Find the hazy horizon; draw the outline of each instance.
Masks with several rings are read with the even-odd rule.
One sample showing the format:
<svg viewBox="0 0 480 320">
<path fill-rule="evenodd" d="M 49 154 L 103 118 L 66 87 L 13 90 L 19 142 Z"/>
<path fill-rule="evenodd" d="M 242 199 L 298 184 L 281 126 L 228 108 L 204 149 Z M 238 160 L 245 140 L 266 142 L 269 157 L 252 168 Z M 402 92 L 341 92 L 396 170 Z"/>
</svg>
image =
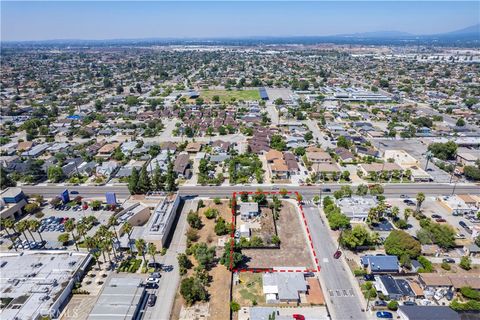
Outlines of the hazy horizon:
<svg viewBox="0 0 480 320">
<path fill-rule="evenodd" d="M 395 31 L 424 35 L 448 32 L 479 24 L 480 3 L 475 1 L 454 2 L 444 1 L 406 1 L 402 2 L 378 1 L 303 2 L 299 1 L 261 2 L 206 2 L 202 1 L 152 2 L 110 1 L 105 2 L 87 1 L 82 2 L 70 1 L 1 1 L 1 41 L 83 40 L 106 40 L 162 38 L 231 38 L 264 37 L 317 36 L 370 32 Z"/>
</svg>

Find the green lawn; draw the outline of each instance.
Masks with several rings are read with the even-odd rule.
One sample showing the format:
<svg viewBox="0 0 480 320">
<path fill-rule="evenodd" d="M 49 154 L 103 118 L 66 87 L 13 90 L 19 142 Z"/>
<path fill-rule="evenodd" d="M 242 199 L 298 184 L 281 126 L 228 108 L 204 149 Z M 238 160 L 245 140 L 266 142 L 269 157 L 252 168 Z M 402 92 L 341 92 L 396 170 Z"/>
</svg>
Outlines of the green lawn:
<svg viewBox="0 0 480 320">
<path fill-rule="evenodd" d="M 200 91 L 200 97 L 203 98 L 206 102 L 210 102 L 214 96 L 219 96 L 221 102 L 231 102 L 233 98 L 235 101 L 244 100 L 260 100 L 260 95 L 258 90 L 238 90 L 232 89 L 234 90 L 204 90 Z"/>
</svg>

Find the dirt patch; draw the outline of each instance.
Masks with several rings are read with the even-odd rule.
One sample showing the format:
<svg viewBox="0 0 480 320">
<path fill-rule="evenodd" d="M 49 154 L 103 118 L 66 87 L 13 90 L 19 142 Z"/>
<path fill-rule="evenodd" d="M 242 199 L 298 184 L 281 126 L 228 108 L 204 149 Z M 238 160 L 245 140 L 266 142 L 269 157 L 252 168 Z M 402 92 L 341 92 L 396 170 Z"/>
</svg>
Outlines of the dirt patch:
<svg viewBox="0 0 480 320">
<path fill-rule="evenodd" d="M 244 267 L 251 268 L 291 267 L 299 267 L 313 270 L 314 266 L 310 251 L 310 245 L 307 241 L 304 229 L 303 223 L 300 219 L 300 214 L 294 206 L 289 201 L 282 201 L 282 206 L 277 223 L 277 230 L 281 243 L 279 249 L 243 249 L 242 252 L 247 257 L 247 261 Z"/>
<path fill-rule="evenodd" d="M 212 277 L 212 281 L 208 290 L 210 294 L 210 319 L 228 319 L 230 315 L 230 294 L 231 273 L 224 265 L 218 265 L 209 272 Z"/>
<path fill-rule="evenodd" d="M 222 201 L 222 203 L 217 205 L 212 201 L 204 201 L 205 207 L 199 209 L 199 215 L 202 221 L 203 227 L 198 231 L 199 239 L 197 242 L 205 242 L 210 246 L 215 245 L 216 247 L 219 236 L 216 235 L 214 230 L 216 221 L 219 217 L 223 218 L 227 223 L 230 223 L 232 219 L 231 209 L 228 204 L 228 201 Z M 213 219 L 207 219 L 205 216 L 205 212 L 209 209 L 214 209 L 218 210 L 218 214 L 217 218 Z"/>
<path fill-rule="evenodd" d="M 255 219 L 259 222 L 261 228 L 253 228 L 251 233 L 252 237 L 256 236 L 260 237 L 263 241 L 263 243 L 268 244 L 271 240 L 272 236 L 276 234 L 274 221 L 272 209 L 268 207 L 260 207 L 260 213 L 259 217 Z"/>
<path fill-rule="evenodd" d="M 265 304 L 265 297 L 263 294 L 263 288 L 262 273 L 238 273 L 238 283 L 233 286 L 233 294 L 232 292 L 233 299 L 243 307 L 248 306 L 253 306 L 254 303 L 261 304 Z"/>
</svg>

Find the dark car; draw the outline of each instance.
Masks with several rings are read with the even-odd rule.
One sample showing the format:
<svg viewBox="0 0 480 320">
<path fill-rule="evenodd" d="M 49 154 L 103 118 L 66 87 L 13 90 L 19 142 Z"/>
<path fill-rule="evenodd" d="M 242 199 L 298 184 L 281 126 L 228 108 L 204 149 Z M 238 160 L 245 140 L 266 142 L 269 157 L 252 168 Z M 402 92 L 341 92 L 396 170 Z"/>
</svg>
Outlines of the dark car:
<svg viewBox="0 0 480 320">
<path fill-rule="evenodd" d="M 372 274 L 366 274 L 365 276 L 364 274 L 364 279 L 367 281 L 375 281 L 374 275 Z"/>
<path fill-rule="evenodd" d="M 377 318 L 388 319 L 393 319 L 393 314 L 391 312 L 383 311 L 379 311 L 375 313 Z"/>
<path fill-rule="evenodd" d="M 322 192 L 331 192 L 331 189 L 329 188 L 324 188 L 323 187 Z"/>
<path fill-rule="evenodd" d="M 464 221 L 460 221 L 459 224 L 461 226 L 464 228 L 468 228 L 468 226 Z"/>
<path fill-rule="evenodd" d="M 341 257 L 342 253 L 340 250 L 338 250 L 334 253 L 333 257 L 336 259 L 339 259 Z"/>
<path fill-rule="evenodd" d="M 375 301 L 375 307 L 385 307 L 387 306 L 387 302 L 382 300 L 377 300 L 379 301 Z"/>
<path fill-rule="evenodd" d="M 148 305 L 149 307 L 153 307 L 155 304 L 157 298 L 155 294 L 150 294 L 148 300 Z"/>
<path fill-rule="evenodd" d="M 439 218 L 434 220 L 439 223 L 443 223 L 447 221 L 446 220 L 442 218 Z"/>
<path fill-rule="evenodd" d="M 418 304 L 412 301 L 405 301 L 403 304 L 403 305 L 408 306 L 415 306 Z"/>
<path fill-rule="evenodd" d="M 434 219 L 443 218 L 441 216 L 437 214 L 433 214 L 432 217 Z"/>
<path fill-rule="evenodd" d="M 451 258 L 444 258 L 442 261 L 445 263 L 455 263 L 455 260 Z"/>
<path fill-rule="evenodd" d="M 402 194 L 401 193 L 400 198 L 408 198 L 408 195 L 404 194 Z"/>
<path fill-rule="evenodd" d="M 77 194 L 78 196 L 79 192 L 77 191 L 70 191 L 70 194 Z"/>
</svg>

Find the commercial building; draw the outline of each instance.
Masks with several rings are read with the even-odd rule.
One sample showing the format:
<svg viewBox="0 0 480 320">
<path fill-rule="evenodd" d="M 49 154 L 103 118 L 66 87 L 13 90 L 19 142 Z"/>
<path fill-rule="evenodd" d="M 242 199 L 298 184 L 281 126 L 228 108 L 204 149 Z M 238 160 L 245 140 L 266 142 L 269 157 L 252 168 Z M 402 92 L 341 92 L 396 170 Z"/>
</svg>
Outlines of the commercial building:
<svg viewBox="0 0 480 320">
<path fill-rule="evenodd" d="M 140 319 L 141 310 L 145 307 L 146 300 L 148 297 L 146 287 L 141 285 L 143 280 L 141 277 L 125 277 L 111 276 L 105 285 L 88 317 L 88 320 L 98 320 L 131 319 L 133 320 Z"/>
<path fill-rule="evenodd" d="M 346 215 L 350 220 L 358 222 L 362 222 L 366 221 L 369 212 L 371 208 L 375 207 L 377 205 L 377 201 L 374 197 L 369 197 L 351 196 L 353 197 L 341 198 L 336 201 L 337 206 L 341 209 L 342 213 Z"/>
<path fill-rule="evenodd" d="M 177 193 L 166 196 L 159 204 L 158 204 L 153 213 L 150 219 L 144 229 L 143 237 L 146 242 L 154 243 L 159 249 L 163 248 L 167 240 L 169 235 L 177 214 L 177 210 L 180 203 L 181 198 L 180 198 Z"/>
<path fill-rule="evenodd" d="M 0 219 L 6 219 L 10 218 L 17 219 L 22 215 L 22 211 L 27 203 L 26 198 L 21 188 L 11 187 L 6 189 L 1 192 L 0 207 Z"/>
<path fill-rule="evenodd" d="M 461 198 L 455 195 L 456 196 L 441 196 L 437 197 L 437 200 L 440 204 L 443 207 L 450 213 L 454 215 L 461 215 L 477 211 L 476 207 L 468 204 Z"/>
<path fill-rule="evenodd" d="M 25 251 L 21 253 L 0 253 L 0 286 L 2 290 L 2 302 L 5 306 L 1 311 L 1 320 L 34 319 L 38 319 L 43 316 L 48 316 L 53 319 L 57 318 L 60 314 L 61 310 L 70 294 L 75 282 L 82 277 L 90 261 L 91 257 L 88 253 L 74 252 L 42 251 Z"/>
</svg>

